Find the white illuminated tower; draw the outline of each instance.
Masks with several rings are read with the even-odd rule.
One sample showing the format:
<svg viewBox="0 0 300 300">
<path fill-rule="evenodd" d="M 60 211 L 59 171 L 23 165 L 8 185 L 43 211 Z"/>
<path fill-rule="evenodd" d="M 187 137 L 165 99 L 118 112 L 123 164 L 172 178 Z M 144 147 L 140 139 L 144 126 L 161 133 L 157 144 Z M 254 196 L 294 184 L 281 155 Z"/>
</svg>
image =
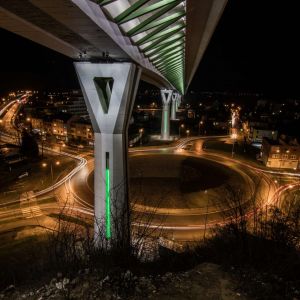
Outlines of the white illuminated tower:
<svg viewBox="0 0 300 300">
<path fill-rule="evenodd" d="M 163 105 L 162 110 L 162 114 L 161 133 L 161 139 L 164 140 L 169 140 L 170 138 L 170 105 L 172 94 L 172 90 L 168 90 L 164 89 L 166 90 L 161 90 L 162 103 Z"/>
<path fill-rule="evenodd" d="M 177 112 L 179 107 L 181 104 L 182 97 L 179 93 L 177 98 L 176 105 L 176 112 Z"/>
<path fill-rule="evenodd" d="M 140 68 L 131 63 L 114 63 L 110 64 L 81 62 L 74 63 L 84 97 L 94 130 L 95 142 L 95 169 L 94 180 L 95 240 L 100 242 L 104 241 L 104 244 L 109 246 L 115 243 L 119 246 L 123 243 L 128 243 L 130 235 L 130 231 L 128 215 L 128 185 L 127 152 L 128 138 L 127 133 L 129 121 L 141 73 Z"/>
</svg>

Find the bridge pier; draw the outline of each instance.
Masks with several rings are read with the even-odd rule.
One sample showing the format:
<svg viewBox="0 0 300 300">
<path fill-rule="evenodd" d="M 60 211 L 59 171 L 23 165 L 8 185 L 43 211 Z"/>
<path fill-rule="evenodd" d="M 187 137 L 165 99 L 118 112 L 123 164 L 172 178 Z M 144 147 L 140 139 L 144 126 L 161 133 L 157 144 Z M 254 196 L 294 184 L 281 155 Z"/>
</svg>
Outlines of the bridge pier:
<svg viewBox="0 0 300 300">
<path fill-rule="evenodd" d="M 181 98 L 182 100 L 181 96 L 182 97 L 179 93 L 176 101 L 176 112 L 178 112 L 178 109 L 181 104 Z"/>
<path fill-rule="evenodd" d="M 176 116 L 177 104 L 179 96 L 179 94 L 177 93 L 173 93 L 172 95 L 172 99 L 171 114 L 171 120 L 176 120 Z"/>
<path fill-rule="evenodd" d="M 170 138 L 170 105 L 172 94 L 172 90 L 168 90 L 164 89 L 165 90 L 161 90 L 162 104 L 163 104 L 162 109 L 162 114 L 161 133 L 161 139 L 164 140 L 169 140 Z"/>
<path fill-rule="evenodd" d="M 134 64 L 130 63 L 115 63 L 109 64 L 105 63 L 74 62 L 75 67 L 93 127 L 95 138 L 95 146 L 94 201 L 94 212 L 95 216 L 94 227 L 94 237 L 99 247 L 125 247 L 129 246 L 130 236 L 128 190 L 128 171 L 127 164 L 128 142 L 128 126 L 141 74 L 141 69 Z"/>
</svg>

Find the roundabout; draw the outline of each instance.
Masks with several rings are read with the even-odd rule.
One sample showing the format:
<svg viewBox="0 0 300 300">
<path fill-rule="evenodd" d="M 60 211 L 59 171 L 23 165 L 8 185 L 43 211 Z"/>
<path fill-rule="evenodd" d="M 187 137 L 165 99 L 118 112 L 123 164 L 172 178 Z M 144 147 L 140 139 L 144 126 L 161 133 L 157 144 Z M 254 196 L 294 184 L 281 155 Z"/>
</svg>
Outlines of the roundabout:
<svg viewBox="0 0 300 300">
<path fill-rule="evenodd" d="M 162 149 L 136 150 L 129 154 L 130 188 L 130 198 L 134 221 L 132 222 L 134 227 L 148 227 L 156 230 L 166 237 L 182 241 L 189 241 L 202 238 L 205 231 L 214 227 L 218 224 L 223 224 L 225 219 L 230 217 L 231 211 L 235 209 L 233 201 L 237 199 L 229 199 L 233 193 L 239 195 L 238 204 L 252 202 L 254 195 L 265 194 L 266 188 L 269 184 L 258 170 L 247 168 L 241 163 L 222 156 L 210 153 L 191 151 L 180 151 L 171 147 Z M 93 190 L 93 169 L 91 169 L 87 177 L 88 190 Z M 89 201 L 89 205 L 93 205 L 93 197 Z M 77 185 L 76 190 L 81 188 Z"/>
</svg>

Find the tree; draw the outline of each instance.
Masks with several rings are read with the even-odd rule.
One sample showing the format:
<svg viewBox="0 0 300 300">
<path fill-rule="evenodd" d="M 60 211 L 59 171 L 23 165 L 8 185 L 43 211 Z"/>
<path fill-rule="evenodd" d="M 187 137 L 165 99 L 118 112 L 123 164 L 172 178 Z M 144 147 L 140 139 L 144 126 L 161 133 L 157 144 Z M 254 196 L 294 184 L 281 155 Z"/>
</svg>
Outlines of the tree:
<svg viewBox="0 0 300 300">
<path fill-rule="evenodd" d="M 37 158 L 39 154 L 39 150 L 38 145 L 34 137 L 30 134 L 24 129 L 23 128 L 22 134 L 21 149 L 20 149 L 22 154 L 27 157 L 32 158 Z"/>
</svg>

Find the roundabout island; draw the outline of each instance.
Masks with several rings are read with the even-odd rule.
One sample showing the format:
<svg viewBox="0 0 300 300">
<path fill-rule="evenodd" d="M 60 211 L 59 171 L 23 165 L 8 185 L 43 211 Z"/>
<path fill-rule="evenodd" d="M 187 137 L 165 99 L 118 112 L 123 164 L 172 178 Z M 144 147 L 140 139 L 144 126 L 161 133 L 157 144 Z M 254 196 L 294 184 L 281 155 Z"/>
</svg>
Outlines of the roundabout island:
<svg viewBox="0 0 300 300">
<path fill-rule="evenodd" d="M 252 201 L 257 188 L 257 181 L 261 180 L 260 175 L 254 170 L 247 168 L 242 164 L 220 156 L 196 151 L 180 151 L 171 147 L 167 149 L 150 149 L 146 151 L 138 149 L 129 154 L 129 193 L 131 205 L 133 212 L 133 226 L 138 227 L 143 226 L 158 230 L 161 234 L 169 238 L 180 241 L 189 241 L 201 238 L 207 232 L 218 224 L 222 224 L 226 218 L 229 218 L 235 206 L 234 201 L 238 200 L 238 204 Z M 87 182 L 90 190 L 93 190 L 94 175 L 92 170 L 88 176 Z M 94 202 L 92 196 L 89 203 Z M 264 188 L 260 187 L 261 192 Z"/>
</svg>

